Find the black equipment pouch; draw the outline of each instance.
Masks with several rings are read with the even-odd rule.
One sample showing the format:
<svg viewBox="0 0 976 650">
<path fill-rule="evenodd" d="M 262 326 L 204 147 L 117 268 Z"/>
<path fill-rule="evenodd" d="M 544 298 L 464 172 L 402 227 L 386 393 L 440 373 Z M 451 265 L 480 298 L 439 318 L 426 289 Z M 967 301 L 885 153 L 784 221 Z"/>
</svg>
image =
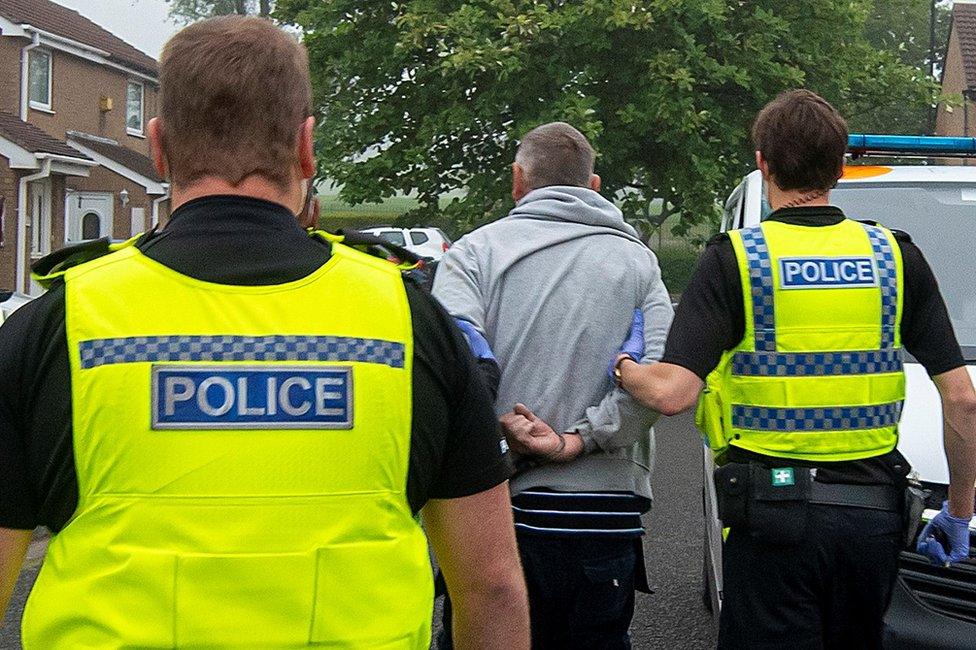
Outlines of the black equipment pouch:
<svg viewBox="0 0 976 650">
<path fill-rule="evenodd" d="M 749 532 L 753 539 L 769 544 L 788 545 L 797 544 L 806 539 L 810 506 L 810 495 L 813 478 L 808 467 L 766 467 L 757 463 L 750 463 L 749 468 L 750 497 L 748 514 Z"/>
<path fill-rule="evenodd" d="M 747 511 L 747 524 L 750 535 L 758 541 L 776 545 L 794 545 L 804 540 L 807 535 L 812 476 L 809 468 L 787 466 L 770 468 L 756 463 L 749 463 L 750 496 Z"/>
<path fill-rule="evenodd" d="M 923 489 L 921 483 L 915 480 L 909 480 L 904 495 L 903 513 L 905 536 L 904 541 L 906 547 L 914 548 L 917 534 L 922 524 L 922 517 L 926 503 L 932 491 Z"/>
<path fill-rule="evenodd" d="M 747 512 L 749 493 L 749 465 L 744 463 L 728 463 L 717 468 L 714 473 L 714 479 L 716 490 L 718 513 L 719 518 L 725 527 L 742 527 L 747 525 Z"/>
<path fill-rule="evenodd" d="M 769 468 L 757 463 L 728 463 L 716 469 L 714 477 L 718 504 L 718 515 L 725 527 L 734 527 L 747 530 L 753 538 L 770 544 L 783 545 L 797 544 L 805 538 L 807 533 L 812 481 L 811 469 L 807 468 L 785 466 L 776 468 Z"/>
</svg>

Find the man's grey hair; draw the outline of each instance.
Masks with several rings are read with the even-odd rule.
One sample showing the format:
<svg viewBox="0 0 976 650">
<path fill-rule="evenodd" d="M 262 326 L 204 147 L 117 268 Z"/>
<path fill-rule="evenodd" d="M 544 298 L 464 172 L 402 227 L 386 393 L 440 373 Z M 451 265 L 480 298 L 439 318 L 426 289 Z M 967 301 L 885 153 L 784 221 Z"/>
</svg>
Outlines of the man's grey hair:
<svg viewBox="0 0 976 650">
<path fill-rule="evenodd" d="M 589 187 L 594 168 L 595 152 L 585 136 L 574 127 L 564 122 L 554 122 L 539 126 L 527 133 L 520 142 L 516 155 L 515 162 L 523 169 L 529 189 L 534 189 L 555 185 Z"/>
</svg>

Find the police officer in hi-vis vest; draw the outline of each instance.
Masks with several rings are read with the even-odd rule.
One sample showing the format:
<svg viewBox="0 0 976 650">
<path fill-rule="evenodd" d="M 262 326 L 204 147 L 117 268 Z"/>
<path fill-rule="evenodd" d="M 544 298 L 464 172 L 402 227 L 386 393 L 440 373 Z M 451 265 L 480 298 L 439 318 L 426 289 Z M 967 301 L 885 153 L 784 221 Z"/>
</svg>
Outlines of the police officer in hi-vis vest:
<svg viewBox="0 0 976 650">
<path fill-rule="evenodd" d="M 314 170 L 310 87 L 305 50 L 291 35 L 258 18 L 232 17 L 196 23 L 173 37 L 161 56 L 160 116 L 148 124 L 155 165 L 172 183 L 173 214 L 166 227 L 110 249 L 106 240 L 61 253 L 41 266 L 52 289 L 14 314 L 0 332 L 0 610 L 5 610 L 33 528 L 44 524 L 54 533 L 23 618 L 23 644 L 28 649 L 223 647 L 290 648 L 309 646 L 428 649 L 434 592 L 425 529 L 455 600 L 454 636 L 467 648 L 528 648 L 528 612 L 506 486 L 510 468 L 489 397 L 466 343 L 445 312 L 388 262 L 343 245 L 340 238 L 302 230 L 298 220 Z"/>
<path fill-rule="evenodd" d="M 720 648 L 879 648 L 883 621 L 896 573 L 897 555 L 906 542 L 902 515 L 909 465 L 896 449 L 899 417 L 905 394 L 902 347 L 927 369 L 941 394 L 945 417 L 945 444 L 952 478 L 947 503 L 923 535 L 920 550 L 934 559 L 956 561 L 967 557 L 976 475 L 976 397 L 945 306 L 930 268 L 908 235 L 857 221 L 829 203 L 829 192 L 841 175 L 848 133 L 844 120 L 826 101 L 809 91 L 786 92 L 762 110 L 752 132 L 773 213 L 759 226 L 719 235 L 710 242 L 680 303 L 661 363 L 642 367 L 628 357 L 626 344 L 616 362 L 617 378 L 638 400 L 663 413 L 676 414 L 699 401 L 698 422 L 720 466 L 715 476 L 721 520 L 730 530 L 724 550 L 724 587 L 719 638 Z"/>
</svg>

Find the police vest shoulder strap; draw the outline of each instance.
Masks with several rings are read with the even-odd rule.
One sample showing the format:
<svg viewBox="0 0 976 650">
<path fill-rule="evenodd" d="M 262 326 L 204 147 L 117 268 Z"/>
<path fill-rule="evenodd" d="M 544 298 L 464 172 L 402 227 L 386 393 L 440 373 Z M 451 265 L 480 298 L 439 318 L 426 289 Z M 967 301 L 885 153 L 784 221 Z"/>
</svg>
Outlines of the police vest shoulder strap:
<svg viewBox="0 0 976 650">
<path fill-rule="evenodd" d="M 318 238 L 331 244 L 340 244 L 370 255 L 394 262 L 401 271 L 407 271 L 420 267 L 423 261 L 421 257 L 405 248 L 392 243 L 374 235 L 354 230 L 347 230 L 341 229 L 334 233 L 316 229 L 309 229 L 309 235 Z"/>
<path fill-rule="evenodd" d="M 113 242 L 107 237 L 65 247 L 42 258 L 33 263 L 31 269 L 31 276 L 43 289 L 48 289 L 59 280 L 63 278 L 67 271 L 110 254 L 135 245 L 147 234 L 142 233 L 122 242 Z"/>
</svg>

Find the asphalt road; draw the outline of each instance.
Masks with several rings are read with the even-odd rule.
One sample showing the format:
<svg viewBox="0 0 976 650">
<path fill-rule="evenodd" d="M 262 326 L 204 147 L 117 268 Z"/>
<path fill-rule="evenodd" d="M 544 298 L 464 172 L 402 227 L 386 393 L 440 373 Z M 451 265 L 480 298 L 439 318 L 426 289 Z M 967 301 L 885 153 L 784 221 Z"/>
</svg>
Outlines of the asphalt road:
<svg viewBox="0 0 976 650">
<path fill-rule="evenodd" d="M 654 506 L 645 523 L 647 533 L 644 544 L 649 581 L 655 593 L 651 595 L 638 594 L 634 621 L 631 628 L 634 649 L 670 649 L 695 650 L 714 648 L 716 639 L 711 616 L 704 607 L 702 597 L 703 520 L 702 499 L 701 440 L 690 413 L 681 416 L 662 420 L 656 428 L 657 453 L 654 480 Z"/>
<path fill-rule="evenodd" d="M 634 647 L 638 649 L 669 649 L 696 650 L 714 647 L 715 639 L 710 616 L 702 604 L 702 514 L 700 458 L 701 443 L 689 415 L 662 421 L 657 428 L 657 459 L 654 481 L 655 505 L 646 522 L 645 552 L 650 583 L 656 592 L 651 595 L 638 594 L 632 632 Z M 40 557 L 30 558 L 18 584 L 11 608 L 0 631 L 0 650 L 19 649 L 19 619 L 27 593 L 40 565 Z M 35 547 L 33 555 L 37 555 L 40 549 Z"/>
</svg>

